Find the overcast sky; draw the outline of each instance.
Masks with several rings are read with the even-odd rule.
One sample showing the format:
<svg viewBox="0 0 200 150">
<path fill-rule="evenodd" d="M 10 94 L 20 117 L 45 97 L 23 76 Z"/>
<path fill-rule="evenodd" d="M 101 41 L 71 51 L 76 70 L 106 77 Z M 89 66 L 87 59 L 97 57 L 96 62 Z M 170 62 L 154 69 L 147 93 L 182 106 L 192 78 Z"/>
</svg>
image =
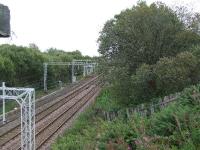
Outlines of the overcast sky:
<svg viewBox="0 0 200 150">
<path fill-rule="evenodd" d="M 5 43 L 28 46 L 30 42 L 31 43 L 35 43 L 43 51 L 51 47 L 68 51 L 79 50 L 85 55 L 98 56 L 97 48 L 98 50 L 97 40 L 100 32 L 105 22 L 116 14 L 127 8 L 131 8 L 135 3 L 136 5 L 137 0 L 0 0 L 0 3 L 7 5 L 10 9 L 11 13 L 11 30 L 16 34 L 11 37 L 13 38 L 5 39 L 0 39 L 0 43 Z M 200 0 L 161 0 L 170 6 L 184 4 L 194 8 L 195 10 L 200 12 Z M 153 0 L 147 0 L 148 5 L 149 4 L 155 1 Z"/>
</svg>

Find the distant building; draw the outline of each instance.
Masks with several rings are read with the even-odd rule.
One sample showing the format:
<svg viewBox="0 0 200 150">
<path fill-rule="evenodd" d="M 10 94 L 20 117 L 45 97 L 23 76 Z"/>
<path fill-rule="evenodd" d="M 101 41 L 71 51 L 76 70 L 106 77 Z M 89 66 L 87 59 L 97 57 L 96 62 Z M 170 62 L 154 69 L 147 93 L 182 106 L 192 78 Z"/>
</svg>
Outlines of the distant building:
<svg viewBox="0 0 200 150">
<path fill-rule="evenodd" d="M 0 37 L 10 37 L 10 11 L 8 7 L 9 6 L 6 6 L 2 4 L 0 4 Z"/>
</svg>

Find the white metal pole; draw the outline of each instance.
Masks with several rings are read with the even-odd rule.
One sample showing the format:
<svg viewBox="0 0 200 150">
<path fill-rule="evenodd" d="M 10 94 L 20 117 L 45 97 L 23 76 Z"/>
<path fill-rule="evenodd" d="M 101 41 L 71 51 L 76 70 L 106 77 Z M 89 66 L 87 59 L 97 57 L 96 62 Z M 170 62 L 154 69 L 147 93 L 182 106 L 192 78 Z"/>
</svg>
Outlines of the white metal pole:
<svg viewBox="0 0 200 150">
<path fill-rule="evenodd" d="M 20 104 L 21 112 L 21 148 L 22 150 L 24 146 L 24 142 L 23 137 L 24 137 L 23 126 L 24 122 L 23 124 L 23 114 L 24 116 L 23 111 L 23 106 L 22 105 L 24 104 Z"/>
<path fill-rule="evenodd" d="M 4 124 L 6 120 L 5 119 L 5 82 L 2 82 L 2 93 L 3 91 L 2 95 L 3 93 L 3 99 L 2 97 L 3 103 L 3 122 Z"/>
<path fill-rule="evenodd" d="M 87 63 L 86 61 L 85 70 L 85 76 L 87 76 Z"/>
<path fill-rule="evenodd" d="M 33 107 L 33 150 L 35 150 L 35 89 L 33 92 L 33 101 L 32 99 Z"/>
<path fill-rule="evenodd" d="M 93 72 L 93 66 L 91 64 L 91 75 Z"/>
<path fill-rule="evenodd" d="M 28 126 L 29 126 L 28 129 L 29 133 L 29 137 L 28 138 L 30 143 L 29 148 L 31 150 L 32 150 L 33 144 L 32 146 L 33 142 L 32 144 L 33 140 L 33 132 L 32 131 L 33 125 L 32 120 L 33 122 L 32 118 L 33 120 L 33 116 L 32 112 L 33 114 L 32 108 L 33 106 L 31 105 L 35 102 L 32 102 L 32 93 L 30 90 L 28 93 L 28 102 L 27 102 L 29 107 L 27 108 L 28 112 L 28 119 L 29 117 L 28 121 L 29 119 Z"/>
<path fill-rule="evenodd" d="M 84 63 L 83 68 L 83 75 L 85 78 L 86 74 L 86 68 Z"/>
<path fill-rule="evenodd" d="M 88 64 L 87 62 L 86 71 L 86 75 L 89 75 L 89 69 Z"/>
<path fill-rule="evenodd" d="M 74 61 L 72 61 L 72 76 L 71 74 L 72 78 L 72 84 L 74 81 Z"/>
<path fill-rule="evenodd" d="M 89 70 L 89 74 L 91 74 L 92 70 L 92 68 L 90 64 L 89 67 L 90 65 Z"/>
<path fill-rule="evenodd" d="M 44 91 L 47 92 L 47 63 L 44 63 Z"/>
</svg>

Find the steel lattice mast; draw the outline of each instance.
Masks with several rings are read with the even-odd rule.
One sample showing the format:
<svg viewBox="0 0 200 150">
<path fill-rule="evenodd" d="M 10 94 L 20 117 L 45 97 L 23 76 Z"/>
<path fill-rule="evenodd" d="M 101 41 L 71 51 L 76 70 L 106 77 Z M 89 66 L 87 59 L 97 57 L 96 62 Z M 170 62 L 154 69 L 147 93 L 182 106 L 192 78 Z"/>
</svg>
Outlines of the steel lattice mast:
<svg viewBox="0 0 200 150">
<path fill-rule="evenodd" d="M 1 88 L 0 86 L 0 94 L 0 99 L 4 100 L 3 103 L 4 103 L 3 106 L 4 108 L 5 106 L 5 100 L 16 100 L 20 106 L 21 112 L 21 149 L 24 150 L 35 150 L 35 90 L 32 88 L 14 88 L 6 87 L 4 81 Z M 3 116 L 5 122 L 5 108 L 3 110 Z"/>
</svg>

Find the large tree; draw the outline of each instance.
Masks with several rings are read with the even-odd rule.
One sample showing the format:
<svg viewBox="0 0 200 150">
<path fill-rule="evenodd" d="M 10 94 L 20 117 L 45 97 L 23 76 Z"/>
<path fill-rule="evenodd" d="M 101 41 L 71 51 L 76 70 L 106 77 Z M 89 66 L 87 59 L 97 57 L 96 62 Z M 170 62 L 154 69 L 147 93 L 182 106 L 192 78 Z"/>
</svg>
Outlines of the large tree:
<svg viewBox="0 0 200 150">
<path fill-rule="evenodd" d="M 130 90 L 131 86 L 130 79 L 131 75 L 135 74 L 137 68 L 144 63 L 150 65 L 155 64 L 160 58 L 165 57 L 169 57 L 176 56 L 178 53 L 189 50 L 192 45 L 197 45 L 200 41 L 200 36 L 195 32 L 194 28 L 186 26 L 187 19 L 181 20 L 177 12 L 162 3 L 154 3 L 149 6 L 144 2 L 140 2 L 135 6 L 130 9 L 127 9 L 114 17 L 114 18 L 106 22 L 98 40 L 99 44 L 99 51 L 102 55 L 105 60 L 112 66 L 110 70 L 112 76 L 114 88 L 118 97 L 122 97 L 123 100 L 130 99 L 131 95 L 131 91 Z M 194 20 L 197 21 L 198 19 Z"/>
</svg>

